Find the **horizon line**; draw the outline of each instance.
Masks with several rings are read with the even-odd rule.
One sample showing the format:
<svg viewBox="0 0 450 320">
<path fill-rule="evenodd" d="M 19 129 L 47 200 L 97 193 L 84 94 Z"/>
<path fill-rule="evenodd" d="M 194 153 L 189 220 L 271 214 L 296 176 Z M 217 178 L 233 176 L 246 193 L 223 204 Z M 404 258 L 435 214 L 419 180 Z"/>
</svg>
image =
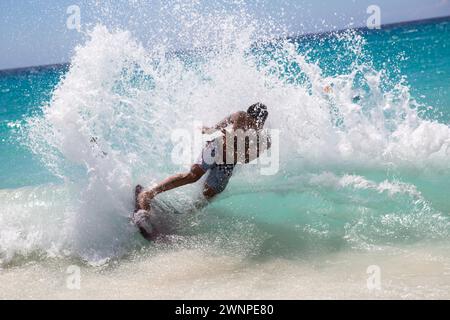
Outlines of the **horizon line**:
<svg viewBox="0 0 450 320">
<path fill-rule="evenodd" d="M 392 23 L 382 24 L 379 29 L 370 29 L 366 26 L 360 26 L 356 27 L 344 28 L 333 30 L 317 32 L 311 32 L 301 33 L 294 35 L 290 35 L 278 38 L 273 38 L 273 40 L 282 39 L 289 39 L 307 37 L 315 36 L 324 35 L 343 32 L 348 30 L 365 31 L 382 31 L 383 29 L 387 29 L 399 27 L 404 25 L 413 24 L 420 24 L 437 21 L 442 21 L 450 19 L 450 14 L 445 16 L 441 16 L 422 19 L 410 20 L 401 21 Z M 48 69 L 66 66 L 66 65 L 70 65 L 70 62 L 57 62 L 48 64 L 28 66 L 8 68 L 4 69 L 0 69 L 0 73 L 15 73 L 21 71 L 25 71 L 31 69 Z M 175 50 L 174 52 L 186 51 L 190 51 L 195 49 L 190 49 L 186 50 Z"/>
</svg>

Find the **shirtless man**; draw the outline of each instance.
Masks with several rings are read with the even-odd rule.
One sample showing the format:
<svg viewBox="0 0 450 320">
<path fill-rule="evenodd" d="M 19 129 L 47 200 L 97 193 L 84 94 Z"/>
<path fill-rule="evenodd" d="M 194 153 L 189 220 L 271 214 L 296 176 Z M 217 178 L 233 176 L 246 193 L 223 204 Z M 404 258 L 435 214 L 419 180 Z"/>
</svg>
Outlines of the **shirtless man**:
<svg viewBox="0 0 450 320">
<path fill-rule="evenodd" d="M 150 202 L 156 195 L 185 185 L 194 183 L 200 179 L 204 174 L 208 174 L 203 187 L 203 194 L 206 199 L 210 200 L 218 194 L 224 191 L 231 177 L 238 158 L 237 152 L 234 148 L 234 159 L 230 159 L 226 160 L 226 139 L 222 140 L 224 144 L 222 149 L 218 147 L 218 139 L 208 142 L 197 162 L 192 165 L 189 172 L 174 175 L 166 179 L 151 189 L 146 191 L 140 186 L 136 186 L 136 193 L 137 201 L 135 210 L 141 216 L 150 211 Z M 247 112 L 241 111 L 235 113 L 229 116 L 220 122 L 213 128 L 203 128 L 203 133 L 211 134 L 220 130 L 225 137 L 227 127 L 231 126 L 231 133 L 241 130 L 245 132 L 249 130 L 253 130 L 258 134 L 262 130 L 268 115 L 267 107 L 261 103 L 256 103 L 248 108 Z M 219 150 L 223 150 L 224 161 L 218 163 L 214 159 Z M 249 163 L 248 146 L 246 143 L 246 154 L 245 163 Z M 270 139 L 266 147 L 270 149 Z M 258 148 L 256 158 L 260 156 Z M 138 216 L 136 220 L 141 220 Z"/>
</svg>

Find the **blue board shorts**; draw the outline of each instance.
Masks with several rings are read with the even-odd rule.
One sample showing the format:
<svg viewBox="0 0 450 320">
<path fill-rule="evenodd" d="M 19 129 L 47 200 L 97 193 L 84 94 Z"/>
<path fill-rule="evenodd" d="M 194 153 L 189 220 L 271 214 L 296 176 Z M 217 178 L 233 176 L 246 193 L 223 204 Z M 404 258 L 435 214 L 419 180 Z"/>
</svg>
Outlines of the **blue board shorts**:
<svg viewBox="0 0 450 320">
<path fill-rule="evenodd" d="M 235 165 L 233 164 L 217 164 L 215 160 L 216 154 L 218 151 L 218 149 L 216 141 L 209 141 L 203 150 L 201 155 L 195 163 L 201 167 L 207 174 L 207 177 L 205 183 L 212 189 L 217 193 L 221 193 L 226 187 L 232 175 Z"/>
</svg>

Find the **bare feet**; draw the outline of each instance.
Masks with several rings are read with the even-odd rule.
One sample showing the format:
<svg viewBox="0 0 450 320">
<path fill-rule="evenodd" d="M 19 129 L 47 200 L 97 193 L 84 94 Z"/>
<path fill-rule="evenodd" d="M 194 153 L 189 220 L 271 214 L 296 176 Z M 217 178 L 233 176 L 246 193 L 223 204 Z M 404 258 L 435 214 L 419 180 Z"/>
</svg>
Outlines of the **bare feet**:
<svg viewBox="0 0 450 320">
<path fill-rule="evenodd" d="M 149 191 L 144 191 L 140 192 L 137 198 L 139 209 L 145 210 L 148 211 L 150 210 L 150 201 L 155 197 L 155 193 L 151 190 Z"/>
</svg>

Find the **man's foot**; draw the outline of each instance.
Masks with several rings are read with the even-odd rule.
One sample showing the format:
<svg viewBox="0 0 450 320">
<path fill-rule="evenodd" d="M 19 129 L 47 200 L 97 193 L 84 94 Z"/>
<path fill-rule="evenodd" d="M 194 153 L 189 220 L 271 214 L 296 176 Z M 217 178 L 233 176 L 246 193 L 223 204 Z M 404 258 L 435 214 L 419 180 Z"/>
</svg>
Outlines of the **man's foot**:
<svg viewBox="0 0 450 320">
<path fill-rule="evenodd" d="M 150 241 L 157 239 L 159 232 L 154 226 L 151 220 L 152 214 L 150 210 L 149 202 L 153 197 L 151 192 L 147 192 L 143 191 L 145 189 L 140 185 L 135 186 L 135 209 L 132 216 L 131 220 L 138 228 L 142 236 L 146 239 Z"/>
<path fill-rule="evenodd" d="M 143 191 L 141 190 L 137 197 L 138 208 L 140 209 L 149 211 L 150 209 L 150 201 L 155 197 L 155 193 L 152 190 L 148 191 Z"/>
</svg>

